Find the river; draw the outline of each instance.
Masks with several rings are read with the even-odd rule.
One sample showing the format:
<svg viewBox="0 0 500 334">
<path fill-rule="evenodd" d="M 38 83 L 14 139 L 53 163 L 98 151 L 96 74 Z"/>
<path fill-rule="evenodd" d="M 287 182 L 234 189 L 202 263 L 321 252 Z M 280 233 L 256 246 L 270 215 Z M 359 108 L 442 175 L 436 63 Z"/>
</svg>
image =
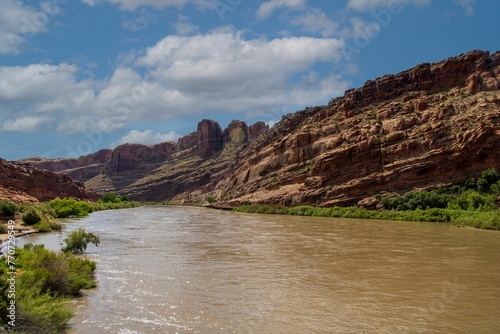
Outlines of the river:
<svg viewBox="0 0 500 334">
<path fill-rule="evenodd" d="M 369 333 L 500 333 L 500 233 L 438 224 L 243 214 L 199 208 L 165 206 L 99 212 L 67 224 L 65 233 L 26 236 L 19 242 L 45 243 L 47 248 L 58 249 L 66 233 L 81 226 L 101 237 L 100 247 L 89 246 L 87 255 L 98 262 L 97 278 L 98 288 L 85 292 L 85 297 L 75 302 L 76 316 L 71 319 L 70 333 Z"/>
</svg>

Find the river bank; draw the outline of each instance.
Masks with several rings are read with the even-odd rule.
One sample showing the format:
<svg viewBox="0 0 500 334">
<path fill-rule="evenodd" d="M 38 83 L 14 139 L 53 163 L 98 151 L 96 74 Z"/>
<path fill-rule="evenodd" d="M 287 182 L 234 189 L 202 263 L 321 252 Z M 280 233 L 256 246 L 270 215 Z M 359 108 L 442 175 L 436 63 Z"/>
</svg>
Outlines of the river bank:
<svg viewBox="0 0 500 334">
<path fill-rule="evenodd" d="M 16 204 L 7 200 L 2 200 L 0 207 L 0 221 L 5 228 L 0 231 L 6 233 L 0 233 L 0 243 L 8 239 L 9 235 L 7 231 L 7 223 L 11 220 L 15 221 L 14 230 L 14 237 L 19 237 L 30 234 L 56 231 L 60 231 L 62 227 L 60 219 L 71 218 L 84 217 L 95 211 L 123 209 L 136 207 L 144 205 L 146 203 L 126 200 L 106 202 L 100 200 L 96 202 L 79 201 L 74 199 L 57 199 L 50 202 Z M 10 214 L 5 214 L 6 210 Z M 8 206 L 8 210 L 4 209 Z"/>
<path fill-rule="evenodd" d="M 13 216 L 0 216 L 0 220 L 2 223 L 6 223 L 11 220 L 15 222 L 14 229 L 14 235 L 16 238 L 35 233 L 38 233 L 38 230 L 34 229 L 32 226 L 28 226 L 23 223 L 21 217 L 21 213 L 17 213 Z M 7 233 L 1 233 L 0 236 L 0 245 L 7 240 L 8 240 L 9 234 Z"/>
<path fill-rule="evenodd" d="M 473 211 L 435 208 L 429 209 L 420 209 L 403 211 L 382 209 L 380 210 L 370 210 L 359 207 L 342 207 L 324 208 L 309 206 L 305 206 L 287 207 L 279 205 L 269 205 L 251 204 L 237 207 L 233 210 L 237 212 L 268 214 L 278 214 L 300 216 L 329 217 L 340 218 L 374 219 L 385 220 L 428 222 L 448 223 L 459 227 L 463 227 L 467 226 L 481 229 L 496 230 L 500 230 L 500 210 L 484 211 Z"/>
</svg>

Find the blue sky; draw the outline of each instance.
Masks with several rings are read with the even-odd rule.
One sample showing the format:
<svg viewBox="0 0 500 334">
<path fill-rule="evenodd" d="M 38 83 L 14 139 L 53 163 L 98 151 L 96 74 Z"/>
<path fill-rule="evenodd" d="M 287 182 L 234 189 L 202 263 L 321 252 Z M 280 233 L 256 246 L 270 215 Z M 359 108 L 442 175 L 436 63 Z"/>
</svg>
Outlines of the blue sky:
<svg viewBox="0 0 500 334">
<path fill-rule="evenodd" d="M 151 143 L 174 140 L 195 130 L 198 122 L 205 118 L 217 120 L 223 128 L 234 118 L 250 123 L 261 120 L 273 124 L 283 115 L 309 106 L 322 105 L 350 88 L 359 87 L 367 80 L 408 69 L 420 63 L 437 61 L 476 49 L 498 51 L 498 16 L 500 5 L 498 1 L 476 0 L 346 0 L 342 1 L 284 0 L 253 1 L 247 0 L 59 0 L 38 1 L 0 0 L 0 149 L 0 157 L 10 160 L 36 156 L 53 158 L 84 155 L 125 142 Z"/>
</svg>

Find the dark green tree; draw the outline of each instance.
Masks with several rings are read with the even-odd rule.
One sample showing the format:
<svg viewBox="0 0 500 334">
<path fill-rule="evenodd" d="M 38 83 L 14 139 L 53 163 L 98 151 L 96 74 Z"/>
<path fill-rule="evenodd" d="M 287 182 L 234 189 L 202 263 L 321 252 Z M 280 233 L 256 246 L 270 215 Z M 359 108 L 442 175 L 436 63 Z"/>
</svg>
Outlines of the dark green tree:
<svg viewBox="0 0 500 334">
<path fill-rule="evenodd" d="M 109 192 L 104 195 L 103 195 L 101 199 L 103 202 L 110 203 L 116 203 L 120 201 L 120 199 L 117 194 L 116 194 L 112 192 Z"/>
</svg>

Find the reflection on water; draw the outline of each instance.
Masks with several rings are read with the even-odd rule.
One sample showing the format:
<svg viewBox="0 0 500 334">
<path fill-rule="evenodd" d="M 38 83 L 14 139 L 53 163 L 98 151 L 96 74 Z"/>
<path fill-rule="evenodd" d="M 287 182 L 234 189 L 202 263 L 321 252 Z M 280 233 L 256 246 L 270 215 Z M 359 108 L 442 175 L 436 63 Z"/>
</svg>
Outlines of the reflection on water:
<svg viewBox="0 0 500 334">
<path fill-rule="evenodd" d="M 77 316 L 71 320 L 72 333 L 379 333 L 500 333 L 500 233 L 458 228 L 448 225 L 338 219 L 328 219 L 242 214 L 198 208 L 172 207 L 145 207 L 133 209 L 94 213 L 88 218 L 69 224 L 66 232 L 82 226 L 102 237 L 100 246 L 88 248 L 89 256 L 98 261 L 98 288 L 87 292 L 86 299 L 77 302 Z M 25 237 L 24 242 L 45 242 L 48 248 L 59 249 L 64 234 Z"/>
</svg>

